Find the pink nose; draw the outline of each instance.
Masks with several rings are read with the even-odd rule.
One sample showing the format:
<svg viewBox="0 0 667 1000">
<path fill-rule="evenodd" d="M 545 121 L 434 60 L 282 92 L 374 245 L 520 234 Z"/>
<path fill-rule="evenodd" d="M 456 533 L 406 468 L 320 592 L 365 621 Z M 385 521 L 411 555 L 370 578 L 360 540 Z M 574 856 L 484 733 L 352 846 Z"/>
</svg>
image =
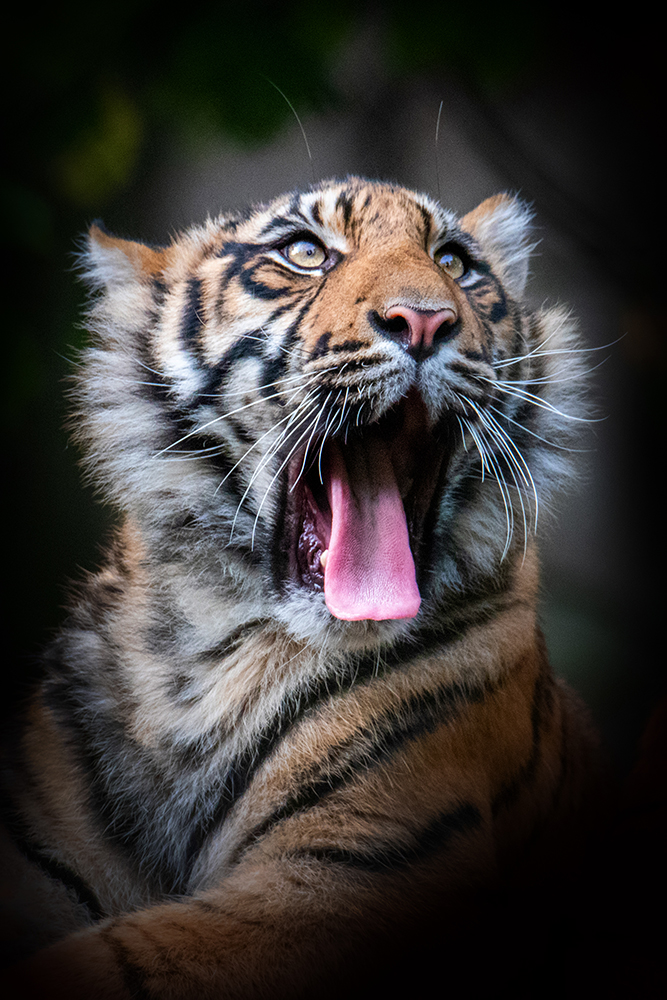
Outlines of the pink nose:
<svg viewBox="0 0 667 1000">
<path fill-rule="evenodd" d="M 384 315 L 387 320 L 400 318 L 405 321 L 407 328 L 402 339 L 407 351 L 415 355 L 422 355 L 431 353 L 436 334 L 441 331 L 441 337 L 451 336 L 452 332 L 451 328 L 458 318 L 456 310 L 451 306 L 437 311 L 413 309 L 407 306 L 397 305 L 388 309 Z M 443 326 L 451 329 L 440 331 Z"/>
</svg>

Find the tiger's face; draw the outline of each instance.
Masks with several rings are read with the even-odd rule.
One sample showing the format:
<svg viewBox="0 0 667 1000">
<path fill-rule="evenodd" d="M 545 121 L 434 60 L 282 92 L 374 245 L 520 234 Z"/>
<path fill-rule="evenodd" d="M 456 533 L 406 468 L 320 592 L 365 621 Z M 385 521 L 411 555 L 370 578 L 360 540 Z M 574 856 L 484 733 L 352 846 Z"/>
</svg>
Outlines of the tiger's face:
<svg viewBox="0 0 667 1000">
<path fill-rule="evenodd" d="M 95 443 L 97 469 L 118 501 L 142 523 L 166 561 L 186 562 L 203 578 L 232 586 L 237 599 L 253 602 L 303 636 L 393 636 L 434 615 L 449 595 L 479 576 L 496 574 L 501 563 L 525 548 L 536 513 L 538 477 L 548 467 L 544 430 L 557 411 L 552 401 L 537 406 L 549 356 L 574 336 L 562 313 L 535 315 L 521 303 L 527 269 L 529 211 L 505 195 L 489 200 L 460 220 L 427 197 L 398 187 L 351 178 L 280 198 L 243 215 L 215 220 L 157 251 L 92 230 L 88 262 L 93 281 L 104 290 L 91 316 L 101 342 L 90 355 L 83 387 L 84 436 Z"/>
</svg>

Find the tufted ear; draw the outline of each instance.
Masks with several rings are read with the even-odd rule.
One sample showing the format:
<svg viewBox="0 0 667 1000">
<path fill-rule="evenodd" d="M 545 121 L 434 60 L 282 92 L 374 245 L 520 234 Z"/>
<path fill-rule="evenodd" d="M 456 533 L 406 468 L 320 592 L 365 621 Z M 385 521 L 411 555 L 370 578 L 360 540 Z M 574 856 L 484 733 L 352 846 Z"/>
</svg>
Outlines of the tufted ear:
<svg viewBox="0 0 667 1000">
<path fill-rule="evenodd" d="M 533 215 L 531 209 L 519 199 L 506 194 L 501 194 L 487 199 L 460 220 L 461 228 L 472 235 L 480 245 L 512 297 L 519 300 L 524 292 L 528 274 L 528 260 L 534 245 L 528 242 Z"/>
<path fill-rule="evenodd" d="M 151 279 L 163 271 L 166 263 L 166 252 L 162 249 L 155 249 L 134 241 L 122 239 L 111 235 L 96 222 L 90 228 L 83 257 L 85 276 L 95 287 L 110 289 L 140 280 Z"/>
</svg>

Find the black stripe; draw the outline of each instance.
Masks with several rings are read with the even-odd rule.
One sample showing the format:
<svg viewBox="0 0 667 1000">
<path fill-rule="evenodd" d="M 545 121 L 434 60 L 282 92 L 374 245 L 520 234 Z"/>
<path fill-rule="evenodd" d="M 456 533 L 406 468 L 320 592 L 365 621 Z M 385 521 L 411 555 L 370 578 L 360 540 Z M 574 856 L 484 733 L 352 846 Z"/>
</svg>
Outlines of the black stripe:
<svg viewBox="0 0 667 1000">
<path fill-rule="evenodd" d="M 283 593 L 287 583 L 291 578 L 291 562 L 294 557 L 291 540 L 295 535 L 296 529 L 293 519 L 296 515 L 288 512 L 291 496 L 289 490 L 288 475 L 279 478 L 274 499 L 273 533 L 270 545 L 271 549 L 271 568 L 273 588 L 277 594 Z"/>
<path fill-rule="evenodd" d="M 483 819 L 478 808 L 471 803 L 464 803 L 453 810 L 439 815 L 413 837 L 412 842 L 376 843 L 368 851 L 339 848 L 306 848 L 290 852 L 290 856 L 307 857 L 368 873 L 380 873 L 400 870 L 423 861 L 446 847 L 453 837 L 480 828 Z"/>
<path fill-rule="evenodd" d="M 451 361 L 447 364 L 447 368 L 451 371 L 462 376 L 467 379 L 473 377 L 477 374 L 476 370 L 472 367 L 461 361 Z"/>
<path fill-rule="evenodd" d="M 249 635 L 270 620 L 268 619 L 255 619 L 238 627 L 215 646 L 197 654 L 196 661 L 200 664 L 212 665 L 211 660 L 216 665 L 236 650 Z M 170 698 L 177 703 L 193 704 L 202 700 L 206 695 L 197 688 L 198 676 L 193 672 L 177 671 L 166 681 L 165 688 Z M 173 624 L 167 619 L 168 623 L 166 628 L 165 645 L 163 652 L 168 654 L 173 648 Z M 159 632 L 165 627 L 156 625 L 147 630 L 149 641 L 157 635 L 158 641 L 161 637 Z M 192 748 L 188 746 L 184 756 L 183 764 L 192 763 L 193 755 Z M 178 760 L 178 749 L 173 754 L 173 759 Z"/>
<path fill-rule="evenodd" d="M 423 246 L 425 251 L 428 252 L 430 243 L 430 235 L 433 222 L 432 216 L 429 210 L 419 202 L 414 202 L 421 215 L 424 225 L 424 231 Z"/>
<path fill-rule="evenodd" d="M 219 383 L 223 380 L 232 368 L 240 361 L 251 358 L 262 358 L 262 338 L 258 338 L 254 335 L 242 336 L 230 347 L 216 364 L 215 369 Z"/>
<path fill-rule="evenodd" d="M 33 844 L 27 825 L 14 804 L 10 790 L 3 786 L 0 790 L 0 818 L 11 841 L 28 862 L 39 868 L 45 876 L 58 882 L 75 897 L 78 902 L 86 907 L 93 919 L 98 920 L 106 915 L 95 893 L 89 884 L 70 866 L 52 857 L 46 848 Z M 11 778 L 11 785 L 29 788 L 35 784 L 35 777 L 29 772 L 22 748 L 23 721 L 18 717 L 10 720 L 5 729 L 2 750 L 5 778 Z"/>
<path fill-rule="evenodd" d="M 45 854 L 24 844 L 22 848 L 23 852 L 28 859 L 37 865 L 51 878 L 60 882 L 77 897 L 78 902 L 86 906 L 93 918 L 97 920 L 101 919 L 106 915 L 95 893 L 85 880 L 78 875 L 73 869 L 62 863 L 57 861 Z"/>
<path fill-rule="evenodd" d="M 281 287 L 271 287 L 257 280 L 250 269 L 245 269 L 240 272 L 239 277 L 244 290 L 251 298 L 258 298 L 270 301 L 293 294 L 293 289 L 289 284 Z"/>
<path fill-rule="evenodd" d="M 481 352 L 476 350 L 470 349 L 464 349 L 461 353 L 468 359 L 472 361 L 483 362 L 488 362 L 488 354 L 484 351 Z"/>
<path fill-rule="evenodd" d="M 183 782 L 175 783 L 172 774 L 166 773 L 160 757 L 155 757 L 128 735 L 120 721 L 101 711 L 90 678 L 72 670 L 62 661 L 54 668 L 60 675 L 51 677 L 44 687 L 44 699 L 71 743 L 88 786 L 90 807 L 99 827 L 100 836 L 116 845 L 128 855 L 141 862 L 147 882 L 157 891 L 168 891 L 178 882 L 182 864 L 177 843 L 167 840 L 159 824 L 164 823 L 165 808 L 180 790 L 182 797 L 181 810 L 188 810 Z M 171 817 L 175 828 L 183 823 L 184 817 L 174 810 Z M 109 678 L 116 674 L 115 663 L 111 659 L 107 667 Z"/>
<path fill-rule="evenodd" d="M 136 743 L 117 719 L 99 710 L 99 700 L 95 695 L 94 682 L 82 663 L 78 669 L 59 659 L 59 642 L 51 649 L 52 673 L 43 695 L 64 729 L 68 731 L 90 789 L 90 803 L 105 836 L 141 863 L 146 881 L 158 891 L 183 892 L 202 845 L 245 792 L 256 773 L 293 727 L 331 698 L 340 695 L 355 684 L 362 684 L 396 669 L 406 669 L 416 658 L 431 654 L 461 636 L 472 621 L 482 621 L 495 614 L 497 605 L 472 612 L 465 608 L 446 627 L 428 632 L 383 651 L 378 667 L 377 653 L 353 657 L 311 686 L 308 681 L 291 692 L 269 723 L 252 738 L 252 743 L 230 761 L 220 756 L 219 766 L 213 766 L 227 733 L 219 729 L 202 735 L 188 747 L 160 747 L 154 752 Z M 394 733 L 388 724 L 387 745 L 410 737 L 410 722 L 399 722 Z M 112 659 L 107 668 L 109 678 L 117 672 Z M 412 726 L 421 725 L 417 704 Z M 87 629 L 85 620 L 75 624 L 75 628 Z"/>
<path fill-rule="evenodd" d="M 320 335 L 314 348 L 312 349 L 310 359 L 314 360 L 327 354 L 329 350 L 329 342 L 333 333 L 329 332 L 325 332 Z"/>
<path fill-rule="evenodd" d="M 206 662 L 212 659 L 218 660 L 226 657 L 238 649 L 242 642 L 270 621 L 268 618 L 256 618 L 239 626 L 227 635 L 221 642 L 199 654 L 197 658 L 199 662 Z"/>
<path fill-rule="evenodd" d="M 209 813 L 202 811 L 193 827 L 186 854 L 192 867 L 205 841 L 224 821 L 230 810 L 246 791 L 258 769 L 264 764 L 280 743 L 301 720 L 316 711 L 321 704 L 343 693 L 354 685 L 367 683 L 378 677 L 382 678 L 396 669 L 406 670 L 417 658 L 431 655 L 460 638 L 470 625 L 483 623 L 496 615 L 499 607 L 493 606 L 471 614 L 469 609 L 446 624 L 432 630 L 424 630 L 420 635 L 398 643 L 378 655 L 376 651 L 350 657 L 343 667 L 337 667 L 331 676 L 324 676 L 315 684 L 308 684 L 290 693 L 277 713 L 252 742 L 229 766 L 217 787 L 215 808 Z"/>
<path fill-rule="evenodd" d="M 521 857 L 524 863 L 528 862 L 535 851 L 539 851 L 542 840 L 545 835 L 548 837 L 554 826 L 554 818 L 559 816 L 561 808 L 563 795 L 568 784 L 568 779 L 572 778 L 572 771 L 568 740 L 566 712 L 562 712 L 561 725 L 561 742 L 559 756 L 559 771 L 558 778 L 553 789 L 549 807 L 544 809 L 534 826 L 529 836 L 525 841 L 521 850 Z M 580 832 L 584 829 L 580 823 Z"/>
<path fill-rule="evenodd" d="M 314 202 L 310 210 L 312 218 L 318 225 L 323 225 L 322 212 L 322 204 L 319 200 Z"/>
<path fill-rule="evenodd" d="M 531 749 L 528 758 L 511 779 L 501 789 L 492 802 L 492 811 L 494 816 L 502 809 L 506 808 L 515 802 L 522 790 L 529 786 L 534 779 L 542 751 L 542 732 L 544 719 L 551 714 L 554 702 L 554 681 L 549 668 L 546 650 L 542 647 L 542 668 L 535 681 L 531 709 Z M 539 632 L 540 646 L 544 647 L 544 641 Z"/>
<path fill-rule="evenodd" d="M 112 952 L 121 973 L 124 985 L 132 1000 L 151 1000 L 152 992 L 145 987 L 145 976 L 143 971 L 132 959 L 128 948 L 114 934 L 114 923 L 100 930 L 99 935 Z"/>
<path fill-rule="evenodd" d="M 356 352 L 362 349 L 366 346 L 362 341 L 350 339 L 338 344 L 334 344 L 331 348 L 332 352 L 340 352 L 347 351 Z"/>
<path fill-rule="evenodd" d="M 283 231 L 287 229 L 293 229 L 300 221 L 307 222 L 307 220 L 299 213 L 300 219 L 298 220 L 286 215 L 273 217 L 263 228 L 259 233 L 259 237 L 262 238 L 272 235 L 274 230 L 278 230 Z M 294 198 L 292 204 L 289 209 L 294 209 Z M 284 234 L 281 231 L 280 235 Z M 296 207 L 298 210 L 298 203 Z"/>
<path fill-rule="evenodd" d="M 506 317 L 508 313 L 508 303 L 502 286 L 489 270 L 485 277 L 465 288 L 479 313 L 493 323 L 497 323 Z M 482 270 L 476 264 L 475 270 Z"/>
<path fill-rule="evenodd" d="M 158 319 L 168 293 L 165 284 L 158 279 L 154 279 L 151 284 L 151 289 L 153 304 L 151 311 L 151 321 L 146 330 L 137 338 L 134 346 L 138 362 L 138 378 L 134 390 L 150 401 L 156 403 L 160 408 L 169 400 L 170 384 L 160 371 L 158 363 L 151 349 L 151 340 L 150 333 Z"/>
<path fill-rule="evenodd" d="M 220 376 L 218 370 L 202 363 L 198 369 L 205 381 L 200 387 L 187 407 L 173 396 L 173 383 L 160 373 L 158 363 L 153 353 L 150 335 L 145 335 L 137 339 L 136 348 L 139 364 L 136 391 L 156 406 L 169 422 L 169 426 L 161 428 L 160 447 L 165 448 L 176 443 L 179 439 L 189 435 L 183 446 L 192 451 L 208 447 L 212 441 L 217 445 L 222 446 L 219 438 L 210 438 L 202 434 L 191 434 L 196 424 L 196 414 L 194 410 L 200 400 L 201 395 L 212 392 Z M 181 336 L 185 346 L 191 349 L 191 355 L 198 356 L 196 316 L 201 310 L 199 281 L 191 281 L 189 285 L 188 294 L 181 327 Z M 154 302 L 153 319 L 155 323 L 169 291 L 160 280 L 153 280 L 152 288 Z M 220 471 L 224 474 L 231 465 L 224 457 L 219 457 Z M 215 456 L 208 456 L 208 460 L 219 466 Z"/>
<path fill-rule="evenodd" d="M 265 361 L 262 367 L 260 392 L 263 397 L 269 399 L 274 396 L 279 387 L 278 383 L 285 377 L 290 359 L 287 347 L 281 350 L 276 357 Z M 273 400 L 274 404 L 284 405 L 284 401 L 279 397 Z M 291 342 L 292 338 L 288 332 L 288 338 Z"/>
<path fill-rule="evenodd" d="M 294 303 L 290 301 L 277 306 L 269 314 L 261 329 L 257 330 L 255 335 L 258 336 L 262 335 L 266 336 L 266 331 L 270 329 L 271 325 L 286 312 L 294 308 Z"/>
<path fill-rule="evenodd" d="M 293 292 L 292 285 L 287 285 L 281 288 L 271 288 L 255 280 L 253 276 L 253 262 L 264 253 L 267 248 L 263 245 L 229 242 L 224 244 L 217 253 L 218 257 L 232 257 L 221 277 L 221 281 L 223 288 L 234 278 L 238 278 L 242 286 L 251 296 L 268 300 L 274 299 Z M 220 305 L 224 307 L 225 298 L 223 290 L 220 296 Z"/>
<path fill-rule="evenodd" d="M 499 296 L 488 313 L 489 320 L 493 323 L 497 323 L 506 317 L 508 312 L 506 300 L 502 289 L 498 288 L 498 292 Z"/>
<path fill-rule="evenodd" d="M 182 341 L 187 349 L 193 349 L 197 356 L 201 357 L 201 345 L 199 336 L 204 323 L 202 291 L 202 283 L 200 279 L 194 278 L 187 282 L 185 299 L 186 299 L 180 323 L 180 333 Z"/>
<path fill-rule="evenodd" d="M 344 231 L 348 233 L 350 226 L 350 221 L 352 216 L 354 205 L 352 196 L 348 192 L 344 191 L 338 196 L 336 203 L 336 209 L 342 209 L 344 222 Z"/>
<path fill-rule="evenodd" d="M 281 349 L 275 358 L 266 360 L 262 369 L 262 379 L 261 384 L 265 387 L 261 390 L 264 396 L 271 396 L 275 390 L 276 382 L 285 376 L 291 356 L 291 350 L 300 332 L 300 328 L 304 317 L 311 307 L 320 289 L 314 294 L 310 294 L 305 302 L 299 308 L 296 315 L 285 334 L 281 344 Z"/>
<path fill-rule="evenodd" d="M 382 764 L 396 754 L 410 741 L 417 741 L 423 736 L 452 721 L 471 704 L 478 703 L 499 686 L 488 683 L 470 687 L 459 683 L 441 686 L 434 690 L 414 693 L 399 709 L 373 717 L 371 724 L 358 730 L 343 742 L 330 748 L 324 759 L 317 761 L 318 774 L 305 782 L 286 802 L 252 830 L 235 852 L 236 857 L 266 834 L 279 823 L 300 812 L 319 804 L 323 799 L 356 779 L 358 775 Z"/>
<path fill-rule="evenodd" d="M 80 904 L 84 905 L 95 920 L 101 919 L 106 915 L 94 891 L 85 880 L 69 866 L 55 859 L 43 850 L 35 847 L 25 837 L 12 836 L 17 847 L 27 860 L 41 869 L 46 876 L 61 883 L 65 889 L 72 893 Z"/>
</svg>

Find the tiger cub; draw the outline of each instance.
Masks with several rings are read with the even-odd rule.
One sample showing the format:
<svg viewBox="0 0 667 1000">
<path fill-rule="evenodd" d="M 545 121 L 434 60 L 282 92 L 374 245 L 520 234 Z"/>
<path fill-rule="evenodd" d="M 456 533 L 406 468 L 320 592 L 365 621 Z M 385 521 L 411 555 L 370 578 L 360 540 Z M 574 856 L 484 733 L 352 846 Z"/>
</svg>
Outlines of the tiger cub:
<svg viewBox="0 0 667 1000">
<path fill-rule="evenodd" d="M 161 250 L 114 237 L 94 224 L 82 260 L 92 292 L 88 321 L 92 338 L 77 381 L 74 436 L 85 449 L 88 472 L 123 516 L 103 568 L 84 581 L 6 756 L 5 799 L 15 853 L 10 855 L 10 944 L 18 995 L 109 998 L 268 997 L 321 996 L 378 954 L 393 955 L 437 920 L 453 928 L 475 894 L 522 880 L 570 836 L 587 801 L 596 751 L 584 709 L 550 670 L 536 616 L 538 577 L 534 535 L 548 492 L 567 475 L 572 431 L 582 416 L 581 355 L 575 323 L 561 307 L 534 311 L 524 301 L 532 213 L 519 200 L 500 194 L 459 219 L 424 194 L 355 177 L 319 185 L 190 229 Z"/>
</svg>

